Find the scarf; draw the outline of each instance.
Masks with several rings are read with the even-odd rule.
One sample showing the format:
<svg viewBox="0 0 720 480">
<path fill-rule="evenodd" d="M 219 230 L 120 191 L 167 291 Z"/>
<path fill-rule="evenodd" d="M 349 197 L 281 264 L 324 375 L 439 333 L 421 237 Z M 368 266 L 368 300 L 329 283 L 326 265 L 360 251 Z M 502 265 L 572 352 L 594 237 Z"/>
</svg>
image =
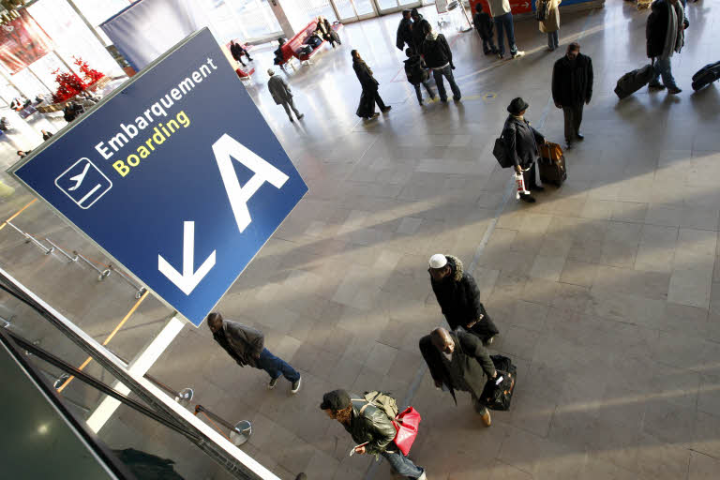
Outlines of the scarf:
<svg viewBox="0 0 720 480">
<path fill-rule="evenodd" d="M 666 37 L 661 58 L 671 58 L 675 52 L 679 53 L 684 45 L 684 34 L 683 30 L 684 14 L 682 7 L 679 1 L 674 5 L 668 0 L 666 0 L 669 9 L 668 16 L 668 24 L 666 32 Z"/>
</svg>

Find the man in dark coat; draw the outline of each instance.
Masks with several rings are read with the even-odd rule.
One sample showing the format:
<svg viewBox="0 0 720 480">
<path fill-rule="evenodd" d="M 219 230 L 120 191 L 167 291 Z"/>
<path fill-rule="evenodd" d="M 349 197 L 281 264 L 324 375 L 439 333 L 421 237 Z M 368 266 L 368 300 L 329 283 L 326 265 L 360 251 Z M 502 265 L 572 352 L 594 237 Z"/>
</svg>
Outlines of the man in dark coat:
<svg viewBox="0 0 720 480">
<path fill-rule="evenodd" d="M 247 66 L 242 60 L 242 55 L 246 55 L 249 61 L 253 61 L 249 54 L 247 50 L 245 49 L 239 44 L 231 40 L 231 44 L 230 51 L 233 58 L 237 61 L 243 66 Z"/>
<path fill-rule="evenodd" d="M 276 385 L 279 378 L 283 376 L 292 383 L 291 393 L 295 394 L 299 391 L 301 383 L 301 374 L 281 359 L 275 356 L 264 347 L 264 335 L 260 331 L 233 321 L 225 320 L 220 313 L 212 312 L 207 317 L 209 327 L 213 334 L 214 339 L 242 368 L 246 365 L 263 370 L 270 375 L 271 379 L 268 385 L 268 389 L 273 389 Z"/>
<path fill-rule="evenodd" d="M 537 161 L 539 157 L 539 145 L 545 143 L 544 137 L 525 120 L 524 115 L 529 105 L 522 98 L 516 97 L 507 108 L 509 115 L 504 124 L 502 135 L 508 153 L 512 158 L 516 172 L 523 175 L 526 187 L 532 190 L 540 191 L 544 190 L 540 182 Z M 536 199 L 529 194 L 520 194 L 520 200 L 530 203 L 534 203 Z"/>
<path fill-rule="evenodd" d="M 421 56 L 416 53 L 411 47 L 406 50 L 406 55 L 408 59 L 404 61 L 404 68 L 408 80 L 414 87 L 418 101 L 420 106 L 423 106 L 423 101 L 420 87 L 421 83 L 427 91 L 433 101 L 435 98 L 435 94 L 430 85 L 429 80 L 429 74 L 424 61 Z"/>
<path fill-rule="evenodd" d="M 422 48 L 422 53 L 427 66 L 432 69 L 441 102 L 447 102 L 447 95 L 444 84 L 443 77 L 447 79 L 453 93 L 453 98 L 455 102 L 460 101 L 461 97 L 461 93 L 459 88 L 455 81 L 453 73 L 455 67 L 453 63 L 452 53 L 448 43 L 444 35 L 433 32 L 431 25 L 428 23 L 424 25 L 426 36 Z"/>
<path fill-rule="evenodd" d="M 361 84 L 363 92 L 361 99 L 361 104 L 358 110 L 358 115 L 365 119 L 375 118 L 379 115 L 374 111 L 374 103 L 376 103 L 382 112 L 388 112 L 392 107 L 386 106 L 379 94 L 379 82 L 374 78 L 372 70 L 364 61 L 357 50 L 352 50 L 351 54 L 353 61 L 353 68 L 357 77 Z M 372 109 L 367 106 L 363 105 L 363 99 L 372 100 Z"/>
<path fill-rule="evenodd" d="M 572 147 L 572 143 L 575 138 L 582 140 L 584 137 L 579 130 L 582 120 L 583 106 L 589 103 L 592 97 L 593 89 L 593 70 L 591 58 L 580 53 L 580 45 L 574 42 L 568 45 L 566 56 L 560 59 L 554 64 L 552 82 L 552 93 L 554 102 L 557 108 L 563 108 L 565 137 L 568 149 Z"/>
<path fill-rule="evenodd" d="M 488 378 L 496 378 L 497 372 L 487 351 L 476 337 L 464 332 L 451 333 L 442 328 L 437 328 L 422 338 L 419 343 L 421 353 L 428 367 L 437 389 L 448 388 L 457 406 L 455 390 L 470 392 L 477 413 L 481 415 L 483 423 L 488 427 L 492 424 L 489 410 L 481 403 L 480 398 Z"/>
<path fill-rule="evenodd" d="M 473 23 L 481 38 L 483 43 L 483 50 L 485 55 L 493 54 L 497 54 L 498 50 L 494 42 L 494 23 L 492 18 L 488 13 L 484 12 L 481 3 L 476 3 L 476 12 L 473 18 Z"/>
<path fill-rule="evenodd" d="M 282 105 L 284 108 L 291 122 L 294 122 L 291 112 L 294 112 L 298 120 L 301 120 L 305 115 L 299 112 L 294 103 L 292 91 L 283 78 L 275 75 L 273 69 L 268 69 L 268 74 L 270 78 L 268 82 L 268 89 L 277 105 Z"/>
<path fill-rule="evenodd" d="M 480 300 L 480 293 L 473 276 L 466 272 L 460 259 L 450 255 L 436 254 L 429 259 L 429 271 L 431 278 L 431 286 L 448 324 L 452 330 L 464 329 L 474 334 L 485 344 L 491 344 L 499 331 L 486 312 Z"/>
<path fill-rule="evenodd" d="M 428 21 L 424 17 L 416 8 L 411 9 L 412 29 L 412 39 L 414 44 L 414 48 L 416 52 L 422 52 L 422 48 L 426 34 L 425 30 L 426 26 L 430 25 Z"/>
<path fill-rule="evenodd" d="M 411 49 L 414 45 L 412 31 L 411 27 L 412 25 L 412 21 L 409 10 L 402 10 L 402 18 L 400 22 L 397 30 L 396 39 L 396 47 L 402 51 L 406 43 Z"/>
<path fill-rule="evenodd" d="M 350 395 L 346 390 L 335 390 L 324 394 L 320 409 L 324 410 L 330 418 L 338 421 L 351 436 L 356 445 L 352 452 L 359 454 L 371 454 L 383 456 L 397 473 L 407 478 L 415 480 L 426 480 L 426 475 L 424 469 L 417 466 L 400 451 L 393 441 L 397 433 L 390 419 L 383 409 L 379 408 L 357 395 Z"/>
<path fill-rule="evenodd" d="M 676 83 L 672 74 L 671 59 L 674 53 L 680 53 L 684 43 L 685 16 L 682 4 L 677 0 L 655 0 L 651 7 L 651 13 L 648 18 L 646 28 L 647 56 L 652 59 L 656 77 L 648 83 L 649 90 L 661 90 L 667 87 L 670 94 L 677 94 L 681 92 Z M 663 83 L 658 82 L 661 75 Z"/>
</svg>

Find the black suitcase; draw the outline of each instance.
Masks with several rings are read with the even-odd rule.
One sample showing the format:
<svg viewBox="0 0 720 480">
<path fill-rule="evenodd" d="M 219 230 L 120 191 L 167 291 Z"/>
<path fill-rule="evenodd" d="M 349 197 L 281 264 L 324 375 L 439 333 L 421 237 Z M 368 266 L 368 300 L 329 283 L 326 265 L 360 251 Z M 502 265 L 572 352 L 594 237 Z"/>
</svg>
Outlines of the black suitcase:
<svg viewBox="0 0 720 480">
<path fill-rule="evenodd" d="M 375 112 L 375 99 L 373 94 L 363 91 L 361 95 L 360 102 L 356 114 L 358 117 L 365 118 L 370 118 Z"/>
<path fill-rule="evenodd" d="M 707 65 L 698 71 L 692 78 L 692 88 L 696 91 L 712 83 L 720 78 L 720 61 L 715 63 Z"/>
<path fill-rule="evenodd" d="M 567 180 L 567 171 L 565 158 L 559 145 L 551 143 L 540 146 L 540 158 L 538 162 L 539 173 L 542 182 L 552 184 L 559 187 Z"/>
<path fill-rule="evenodd" d="M 497 377 L 488 379 L 480 399 L 481 403 L 488 408 L 494 410 L 509 410 L 516 383 L 516 376 L 517 368 L 508 357 L 500 355 L 493 355 L 490 357 L 493 362 L 497 371 Z"/>
<path fill-rule="evenodd" d="M 647 65 L 639 69 L 634 70 L 622 76 L 618 81 L 614 91 L 621 100 L 629 96 L 650 82 L 655 74 L 655 68 L 651 65 Z"/>
</svg>

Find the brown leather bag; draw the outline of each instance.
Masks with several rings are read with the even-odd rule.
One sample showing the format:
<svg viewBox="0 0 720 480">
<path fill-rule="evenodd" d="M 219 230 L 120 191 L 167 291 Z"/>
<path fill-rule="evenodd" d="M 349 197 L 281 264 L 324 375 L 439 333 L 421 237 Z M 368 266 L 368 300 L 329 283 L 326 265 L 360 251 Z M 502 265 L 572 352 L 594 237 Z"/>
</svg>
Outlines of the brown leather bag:
<svg viewBox="0 0 720 480">
<path fill-rule="evenodd" d="M 542 158 L 551 160 L 556 161 L 563 157 L 563 151 L 559 144 L 548 142 L 539 146 L 539 152 Z"/>
</svg>

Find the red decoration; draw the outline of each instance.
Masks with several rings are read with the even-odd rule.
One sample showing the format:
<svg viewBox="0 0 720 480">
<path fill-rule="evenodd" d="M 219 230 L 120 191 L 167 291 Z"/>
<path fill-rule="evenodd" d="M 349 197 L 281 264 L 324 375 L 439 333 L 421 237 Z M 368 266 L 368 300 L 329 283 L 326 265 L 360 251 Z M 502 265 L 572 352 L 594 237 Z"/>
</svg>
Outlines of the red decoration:
<svg viewBox="0 0 720 480">
<path fill-rule="evenodd" d="M 84 80 L 90 85 L 105 77 L 103 73 L 89 67 L 88 63 L 80 58 L 77 58 L 73 56 L 74 64 L 79 67 L 84 76 Z"/>
<path fill-rule="evenodd" d="M 79 76 L 74 73 L 62 72 L 59 69 L 51 73 L 56 75 L 55 81 L 57 82 L 58 86 L 56 93 L 52 96 L 55 103 L 61 103 L 75 96 L 86 89 L 87 85 Z"/>
<path fill-rule="evenodd" d="M 73 57 L 75 65 L 78 66 L 84 78 L 82 78 L 73 72 L 60 72 L 60 68 L 52 73 L 56 76 L 55 80 L 59 87 L 53 97 L 54 103 L 61 103 L 77 95 L 101 79 L 105 77 L 103 73 L 91 68 L 88 63 L 80 58 Z"/>
</svg>

